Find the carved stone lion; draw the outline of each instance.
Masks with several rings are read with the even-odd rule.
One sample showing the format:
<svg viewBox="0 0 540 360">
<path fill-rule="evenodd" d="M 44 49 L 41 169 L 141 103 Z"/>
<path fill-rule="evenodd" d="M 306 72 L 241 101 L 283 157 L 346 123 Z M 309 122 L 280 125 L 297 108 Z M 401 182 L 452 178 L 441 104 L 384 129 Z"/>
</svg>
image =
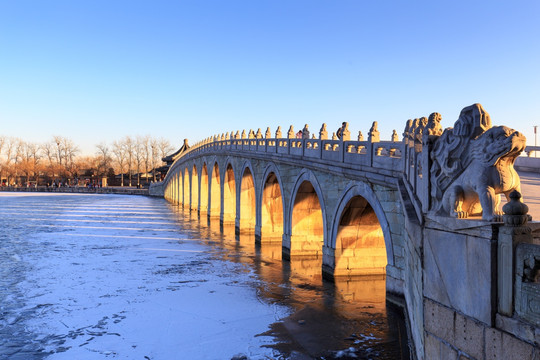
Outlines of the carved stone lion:
<svg viewBox="0 0 540 360">
<path fill-rule="evenodd" d="M 525 149 L 526 139 L 521 133 L 504 126 L 490 127 L 489 116 L 478 103 L 464 109 L 454 128 L 447 129 L 436 142 L 431 156 L 433 163 L 431 169 L 432 207 L 438 214 L 464 218 L 470 215 L 482 215 L 483 220 L 499 222 L 502 218 L 499 210 L 500 194 L 505 194 L 507 198 L 513 190 L 520 191 L 520 179 L 514 168 L 515 159 Z"/>
</svg>

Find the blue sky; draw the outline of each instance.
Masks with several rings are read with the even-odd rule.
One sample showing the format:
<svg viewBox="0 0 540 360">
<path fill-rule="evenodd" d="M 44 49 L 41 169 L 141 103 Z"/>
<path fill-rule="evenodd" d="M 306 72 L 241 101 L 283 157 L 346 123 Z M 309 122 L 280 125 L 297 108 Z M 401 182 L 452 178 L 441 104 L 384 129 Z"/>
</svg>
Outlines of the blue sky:
<svg viewBox="0 0 540 360">
<path fill-rule="evenodd" d="M 361 130 L 365 135 L 373 121 L 378 121 L 382 139 L 389 139 L 393 128 L 401 135 L 407 119 L 424 116 L 436 111 L 442 114 L 444 127 L 451 127 L 464 107 L 479 101 L 489 113 L 494 124 L 511 126 L 527 135 L 529 144 L 534 144 L 533 126 L 540 123 L 540 1 L 295 1 L 291 0 L 197 1 L 24 1 L 0 1 L 0 134 L 37 142 L 48 141 L 53 134 L 72 138 L 84 153 L 93 154 L 97 143 L 113 141 L 127 135 L 149 135 L 167 138 L 178 148 L 186 137 L 191 143 L 213 134 L 239 130 L 282 126 L 284 133 L 291 124 L 298 130 L 307 122 L 316 133 L 324 121 L 332 131 L 346 120 L 353 134 Z"/>
</svg>

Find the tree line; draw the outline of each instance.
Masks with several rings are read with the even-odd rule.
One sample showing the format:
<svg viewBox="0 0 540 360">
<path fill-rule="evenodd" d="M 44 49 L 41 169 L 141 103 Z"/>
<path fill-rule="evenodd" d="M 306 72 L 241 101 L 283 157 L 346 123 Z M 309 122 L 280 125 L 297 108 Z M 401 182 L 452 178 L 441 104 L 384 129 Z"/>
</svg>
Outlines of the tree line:
<svg viewBox="0 0 540 360">
<path fill-rule="evenodd" d="M 76 185 L 83 181 L 95 181 L 107 177 L 113 184 L 116 175 L 120 175 L 119 185 L 139 185 L 153 181 L 159 180 L 156 169 L 163 165 L 161 159 L 171 152 L 173 148 L 167 139 L 147 136 L 126 136 L 109 144 L 102 142 L 95 146 L 96 150 L 94 155 L 82 155 L 78 146 L 69 137 L 56 136 L 44 143 L 27 142 L 19 138 L 13 137 L 0 136 L 0 178 L 3 186 L 10 185 L 24 186 L 28 184 L 46 185 L 59 184 Z"/>
</svg>

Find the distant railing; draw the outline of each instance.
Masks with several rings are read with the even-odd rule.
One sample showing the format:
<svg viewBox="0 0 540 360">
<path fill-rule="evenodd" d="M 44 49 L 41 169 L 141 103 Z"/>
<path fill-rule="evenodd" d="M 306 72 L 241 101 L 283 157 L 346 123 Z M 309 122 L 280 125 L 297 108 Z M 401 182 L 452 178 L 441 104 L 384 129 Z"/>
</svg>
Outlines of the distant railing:
<svg viewBox="0 0 540 360">
<path fill-rule="evenodd" d="M 83 187 L 57 187 L 59 188 L 41 186 L 37 187 L 20 187 L 4 186 L 0 187 L 0 191 L 7 192 L 41 192 L 64 193 L 87 193 L 110 194 L 117 194 L 140 195 L 148 195 L 148 189 L 142 189 L 119 187 L 97 187 L 93 188 Z"/>
<path fill-rule="evenodd" d="M 524 153 L 528 156 L 526 157 L 537 156 L 540 152 L 540 146 L 527 146 L 525 149 Z"/>
<path fill-rule="evenodd" d="M 323 160 L 338 163 L 351 164 L 381 168 L 391 170 L 402 168 L 403 143 L 387 141 L 374 143 L 363 141 L 322 140 L 314 139 L 298 139 L 270 138 L 268 139 L 240 139 L 211 141 L 195 145 L 187 150 L 181 157 L 212 151 L 225 151 L 229 150 L 247 152 L 289 155 L 306 158 Z"/>
</svg>

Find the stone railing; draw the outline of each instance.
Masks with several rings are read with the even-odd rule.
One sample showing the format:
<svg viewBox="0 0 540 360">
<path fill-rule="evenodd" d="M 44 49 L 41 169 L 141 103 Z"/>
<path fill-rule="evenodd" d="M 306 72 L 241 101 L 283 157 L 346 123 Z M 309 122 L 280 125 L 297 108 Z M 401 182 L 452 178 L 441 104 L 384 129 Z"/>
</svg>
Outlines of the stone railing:
<svg viewBox="0 0 540 360">
<path fill-rule="evenodd" d="M 7 192 L 39 192 L 62 193 L 86 193 L 109 194 L 116 194 L 139 195 L 148 195 L 148 188 L 137 189 L 132 187 L 101 187 L 91 188 L 79 186 L 73 187 L 62 187 L 56 188 L 50 187 L 40 186 L 38 187 L 0 187 L 0 191 Z"/>
<path fill-rule="evenodd" d="M 302 159 L 328 166 L 346 168 L 391 177 L 404 186 L 415 209 L 418 219 L 422 222 L 423 216 L 432 210 L 448 213 L 453 212 L 453 217 L 459 211 L 459 217 L 468 217 L 466 213 L 460 210 L 448 209 L 448 199 L 442 197 L 452 183 L 463 187 L 469 176 L 459 178 L 467 168 L 476 169 L 468 171 L 473 174 L 482 172 L 482 167 L 494 165 L 480 163 L 477 155 L 470 155 L 479 151 L 489 152 L 485 158 L 493 152 L 494 158 L 516 156 L 524 149 L 525 139 L 521 134 L 503 126 L 492 127 L 490 117 L 480 104 L 474 104 L 463 109 L 453 128 L 442 129 L 440 113 L 433 113 L 429 116 L 407 121 L 402 140 L 398 138 L 397 131 L 393 131 L 390 141 L 382 141 L 375 121 L 367 134 L 366 140 L 360 131 L 356 140 L 351 139 L 348 123 L 344 122 L 341 128 L 329 138 L 325 123 L 322 126 L 317 137 L 308 130 L 308 124 L 299 132 L 294 132 L 293 125 L 284 135 L 280 126 L 273 134 L 268 127 L 263 136 L 261 129 L 256 130 L 229 132 L 209 137 L 190 147 L 185 143 L 184 149 L 176 159 L 185 159 L 205 153 L 241 152 L 243 156 L 267 154 L 274 159 L 276 154 L 293 159 Z M 508 153 L 495 154 L 512 140 L 518 148 L 524 146 L 517 153 L 509 147 Z M 491 221 L 495 218 L 495 208 L 484 213 L 483 219 Z M 497 146 L 491 146 L 494 138 L 498 141 Z M 514 164 L 510 160 L 504 164 Z M 509 193 L 512 189 L 502 190 Z"/>
<path fill-rule="evenodd" d="M 212 141 L 203 143 L 190 148 L 184 155 L 198 154 L 202 152 L 215 151 L 226 151 L 233 150 L 247 152 L 288 155 L 328 161 L 338 164 L 350 164 L 394 170 L 403 168 L 402 158 L 403 148 L 403 143 L 399 142 L 384 141 L 380 142 L 328 140 L 310 139 L 295 139 L 269 138 L 267 139 L 233 139 Z"/>
<path fill-rule="evenodd" d="M 527 157 L 532 157 L 530 156 L 536 157 L 539 153 L 540 155 L 540 146 L 527 146 L 524 151 Z"/>
</svg>

